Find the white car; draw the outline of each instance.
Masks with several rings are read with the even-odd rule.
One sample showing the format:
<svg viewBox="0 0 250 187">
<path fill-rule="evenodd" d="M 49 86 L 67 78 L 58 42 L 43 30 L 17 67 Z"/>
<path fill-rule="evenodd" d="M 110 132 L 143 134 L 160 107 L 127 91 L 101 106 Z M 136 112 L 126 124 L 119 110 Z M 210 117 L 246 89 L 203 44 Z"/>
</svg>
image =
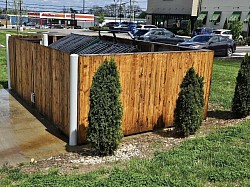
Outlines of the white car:
<svg viewBox="0 0 250 187">
<path fill-rule="evenodd" d="M 214 30 L 213 32 L 215 35 L 219 35 L 227 37 L 230 39 L 233 39 L 232 35 L 231 30 L 223 29 L 216 29 L 218 30 Z M 243 40 L 243 36 L 240 35 L 239 38 L 239 40 Z"/>
<path fill-rule="evenodd" d="M 153 28 L 159 28 L 157 26 L 153 25 L 139 25 L 135 28 L 138 29 L 142 29 L 149 30 Z"/>
</svg>

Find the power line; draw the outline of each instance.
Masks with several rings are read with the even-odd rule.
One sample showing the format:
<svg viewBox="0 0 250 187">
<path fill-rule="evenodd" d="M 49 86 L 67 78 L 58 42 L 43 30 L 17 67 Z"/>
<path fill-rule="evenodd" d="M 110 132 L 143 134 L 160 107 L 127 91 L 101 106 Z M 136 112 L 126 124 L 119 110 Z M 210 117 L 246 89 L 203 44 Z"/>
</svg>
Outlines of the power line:
<svg viewBox="0 0 250 187">
<path fill-rule="evenodd" d="M 24 7 L 26 7 L 27 10 L 38 9 L 37 11 L 64 11 L 65 9 L 69 9 L 71 8 L 76 10 L 77 11 L 81 12 L 81 11 L 85 12 L 86 9 L 90 10 L 91 9 L 95 7 L 96 6 L 89 7 L 85 7 L 85 0 L 83 0 L 83 6 L 79 6 L 73 5 L 75 6 L 63 5 L 58 5 L 46 4 L 30 3 L 22 3 L 23 8 Z M 0 0 L 0 8 L 2 4 L 2 6 L 4 6 L 6 5 L 6 1 L 9 6 L 14 6 L 14 2 L 9 0 Z M 105 8 L 105 6 L 104 6 L 98 6 L 96 7 Z M 138 2 L 133 0 L 133 4 L 134 6 L 134 2 Z M 133 5 L 132 7 L 134 7 Z M 131 0 L 130 1 L 131 3 Z"/>
</svg>

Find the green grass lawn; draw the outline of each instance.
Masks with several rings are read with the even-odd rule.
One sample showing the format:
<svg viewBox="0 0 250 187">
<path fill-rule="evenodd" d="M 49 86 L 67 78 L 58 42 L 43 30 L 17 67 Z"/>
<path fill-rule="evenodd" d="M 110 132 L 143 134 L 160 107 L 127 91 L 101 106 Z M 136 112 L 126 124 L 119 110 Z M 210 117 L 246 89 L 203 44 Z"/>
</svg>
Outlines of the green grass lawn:
<svg viewBox="0 0 250 187">
<path fill-rule="evenodd" d="M 6 57 L 6 49 L 4 48 L 0 48 L 0 89 L 8 87 L 7 86 L 7 79 L 8 81 L 7 72 Z M 5 44 L 5 43 L 3 44 L 4 46 Z M 1 44 L 3 43 L 0 43 Z"/>
<path fill-rule="evenodd" d="M 7 86 L 8 77 L 7 72 L 6 55 L 6 48 L 0 48 L 0 89 L 8 87 Z M 6 34 L 16 34 L 16 31 L 10 31 L 0 30 L 0 44 L 4 45 L 5 47 L 6 45 Z"/>
<path fill-rule="evenodd" d="M 34 186 L 63 186 L 67 187 L 72 186 L 120 186 L 132 186 L 136 187 L 141 186 L 160 186 L 164 187 L 169 186 L 189 187 L 208 186 L 235 186 L 246 187 L 250 186 L 250 120 L 236 127 L 231 127 L 220 130 L 211 134 L 206 137 L 201 137 L 186 141 L 178 147 L 166 152 L 156 153 L 154 159 L 148 159 L 132 160 L 122 167 L 118 167 L 106 170 L 104 169 L 85 174 L 73 175 L 63 175 L 58 173 L 56 169 L 49 170 L 48 174 L 38 174 L 28 175 L 23 173 L 18 169 L 14 169 L 3 167 L 0 171 L 0 186 L 16 185 L 21 187 Z"/>
<path fill-rule="evenodd" d="M 6 87 L 7 85 L 7 80 L 8 80 L 7 76 L 7 72 L 6 55 L 6 48 L 0 48 L 0 89 Z M 6 32 L 2 31 L 0 31 L 0 44 L 4 45 L 5 47 L 6 43 L 6 38 L 5 38 L 6 36 Z"/>
<path fill-rule="evenodd" d="M 230 110 L 231 108 L 231 104 L 234 92 L 235 87 L 236 77 L 238 73 L 240 65 L 240 62 L 230 62 L 218 60 L 215 60 L 214 63 L 213 68 L 212 79 L 210 96 L 209 101 L 220 106 L 225 110 Z"/>
</svg>

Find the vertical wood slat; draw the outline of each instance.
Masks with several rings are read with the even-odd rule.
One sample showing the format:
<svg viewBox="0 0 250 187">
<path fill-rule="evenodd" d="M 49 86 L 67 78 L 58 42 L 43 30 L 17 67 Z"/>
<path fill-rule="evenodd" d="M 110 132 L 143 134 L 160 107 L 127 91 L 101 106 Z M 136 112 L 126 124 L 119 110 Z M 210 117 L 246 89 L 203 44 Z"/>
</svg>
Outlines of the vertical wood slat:
<svg viewBox="0 0 250 187">
<path fill-rule="evenodd" d="M 188 69 L 194 67 L 196 71 L 199 75 L 204 77 L 204 95 L 205 99 L 204 116 L 205 118 L 206 116 L 211 77 L 213 58 L 213 52 L 175 52 L 163 53 L 138 54 L 106 55 L 101 58 L 100 56 L 80 56 L 79 61 L 79 107 L 78 111 L 79 117 L 79 140 L 81 143 L 86 141 L 86 131 L 88 124 L 89 100 L 89 93 L 94 74 L 104 59 L 109 59 L 113 58 L 117 64 L 119 70 L 122 89 L 121 98 L 124 110 L 123 115 L 123 133 L 126 135 L 152 130 L 158 126 L 162 127 L 163 126 L 167 127 L 173 125 L 174 110 L 180 89 L 180 85 Z"/>
</svg>

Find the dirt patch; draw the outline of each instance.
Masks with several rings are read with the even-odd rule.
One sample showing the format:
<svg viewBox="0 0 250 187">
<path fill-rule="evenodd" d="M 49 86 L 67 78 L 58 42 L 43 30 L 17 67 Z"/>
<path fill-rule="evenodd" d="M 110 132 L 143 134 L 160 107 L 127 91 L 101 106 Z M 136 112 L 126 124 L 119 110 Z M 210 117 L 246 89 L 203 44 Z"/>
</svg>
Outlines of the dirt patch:
<svg viewBox="0 0 250 187">
<path fill-rule="evenodd" d="M 218 106 L 210 104 L 207 119 L 203 121 L 203 125 L 196 134 L 195 136 L 191 136 L 187 138 L 179 138 L 176 134 L 173 128 L 167 128 L 162 130 L 124 137 L 118 149 L 113 156 L 102 157 L 98 157 L 92 149 L 86 145 L 79 147 L 75 151 L 41 160 L 37 161 L 32 159 L 30 164 L 21 163 L 19 167 L 23 171 L 27 173 L 43 172 L 47 172 L 51 169 L 58 169 L 59 172 L 64 174 L 75 173 L 83 173 L 95 170 L 100 168 L 104 168 L 111 167 L 118 164 L 122 164 L 128 160 L 132 158 L 152 158 L 156 151 L 165 151 L 170 149 L 178 145 L 185 140 L 193 138 L 197 136 L 203 136 L 219 128 L 236 125 L 247 119 L 233 119 L 232 115 L 230 111 L 224 111 Z"/>
</svg>

